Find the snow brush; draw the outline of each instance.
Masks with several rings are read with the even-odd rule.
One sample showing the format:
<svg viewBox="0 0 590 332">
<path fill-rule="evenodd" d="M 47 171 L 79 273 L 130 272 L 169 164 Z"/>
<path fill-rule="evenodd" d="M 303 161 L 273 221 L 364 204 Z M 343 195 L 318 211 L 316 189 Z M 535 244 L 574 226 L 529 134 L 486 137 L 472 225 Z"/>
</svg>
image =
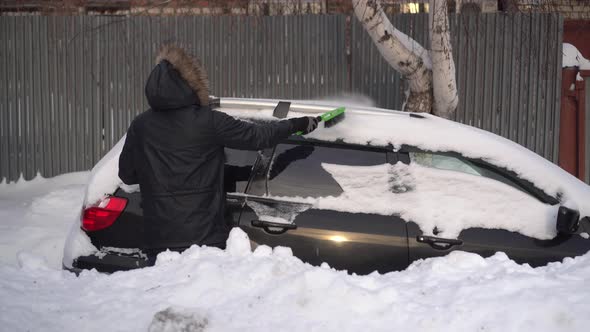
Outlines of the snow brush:
<svg viewBox="0 0 590 332">
<path fill-rule="evenodd" d="M 345 107 L 340 107 L 331 111 L 324 113 L 319 116 L 318 115 L 318 120 L 324 122 L 324 127 L 328 128 L 333 126 L 345 119 Z M 301 135 L 304 133 L 301 131 L 299 131 L 294 134 L 297 135 Z"/>
</svg>

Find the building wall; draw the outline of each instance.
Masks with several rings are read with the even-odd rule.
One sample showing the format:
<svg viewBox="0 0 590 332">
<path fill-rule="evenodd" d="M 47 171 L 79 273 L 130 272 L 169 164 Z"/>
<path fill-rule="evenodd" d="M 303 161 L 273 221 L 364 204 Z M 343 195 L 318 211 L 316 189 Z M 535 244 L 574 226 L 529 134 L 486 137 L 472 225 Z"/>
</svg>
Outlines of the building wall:
<svg viewBox="0 0 590 332">
<path fill-rule="evenodd" d="M 513 6 L 522 12 L 556 12 L 562 14 L 566 20 L 590 20 L 590 0 L 500 0 L 507 3 L 507 7 Z M 512 4 L 508 2 L 513 2 Z"/>
<path fill-rule="evenodd" d="M 564 22 L 564 38 L 563 36 L 564 43 L 569 43 L 574 45 L 582 54 L 585 58 L 590 59 L 590 20 L 569 20 Z"/>
</svg>

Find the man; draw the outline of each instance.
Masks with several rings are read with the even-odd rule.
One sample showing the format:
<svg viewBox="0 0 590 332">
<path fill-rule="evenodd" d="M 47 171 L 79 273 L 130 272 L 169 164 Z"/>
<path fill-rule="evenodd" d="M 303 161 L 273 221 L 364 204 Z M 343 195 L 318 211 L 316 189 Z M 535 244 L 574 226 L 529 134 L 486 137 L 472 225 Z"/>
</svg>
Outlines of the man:
<svg viewBox="0 0 590 332">
<path fill-rule="evenodd" d="M 119 159 L 119 176 L 125 184 L 140 184 L 144 214 L 145 250 L 151 255 L 166 249 L 179 249 L 193 244 L 224 247 L 231 227 L 224 222 L 224 147 L 238 149 L 257 150 L 274 146 L 281 140 L 298 131 L 306 134 L 317 128 L 318 120 L 312 117 L 295 118 L 261 125 L 242 121 L 220 112 L 209 109 L 209 90 L 206 72 L 199 62 L 191 57 L 180 47 L 169 45 L 162 48 L 146 84 L 145 93 L 151 108 L 134 119 L 127 132 L 126 140 Z"/>
</svg>

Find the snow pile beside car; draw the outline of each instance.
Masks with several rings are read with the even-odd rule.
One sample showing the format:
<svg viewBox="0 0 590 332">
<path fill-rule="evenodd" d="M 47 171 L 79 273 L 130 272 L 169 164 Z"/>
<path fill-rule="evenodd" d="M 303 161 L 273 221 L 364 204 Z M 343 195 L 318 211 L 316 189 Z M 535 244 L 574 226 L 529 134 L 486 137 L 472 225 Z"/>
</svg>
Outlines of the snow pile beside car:
<svg viewBox="0 0 590 332">
<path fill-rule="evenodd" d="M 14 262 L 19 251 L 25 249 L 29 252 L 43 257 L 51 267 L 61 268 L 65 236 L 76 220 L 79 220 L 85 185 L 88 180 L 89 172 L 81 172 L 62 175 L 48 179 L 38 176 L 30 181 L 20 180 L 16 183 L 0 184 L 0 263 L 10 264 Z M 86 234 L 81 234 L 79 238 L 83 239 Z M 79 222 L 76 227 L 79 231 Z"/>
<path fill-rule="evenodd" d="M 474 254 L 454 252 L 445 257 L 414 262 L 406 271 L 357 277 L 325 266 L 313 267 L 293 257 L 289 248 L 261 246 L 250 252 L 248 238 L 240 229 L 233 229 L 226 250 L 194 246 L 183 253 L 166 252 L 159 255 L 155 267 L 104 275 L 88 270 L 78 277 L 68 272 L 50 269 L 34 256 L 22 254 L 19 258 L 20 267 L 0 266 L 0 326 L 7 331 L 152 331 L 193 329 L 197 331 L 390 331 L 394 330 L 441 331 L 586 331 L 589 323 L 590 289 L 586 283 L 590 272 L 590 254 L 537 269 L 515 263 L 501 253 L 486 259 Z"/>
</svg>

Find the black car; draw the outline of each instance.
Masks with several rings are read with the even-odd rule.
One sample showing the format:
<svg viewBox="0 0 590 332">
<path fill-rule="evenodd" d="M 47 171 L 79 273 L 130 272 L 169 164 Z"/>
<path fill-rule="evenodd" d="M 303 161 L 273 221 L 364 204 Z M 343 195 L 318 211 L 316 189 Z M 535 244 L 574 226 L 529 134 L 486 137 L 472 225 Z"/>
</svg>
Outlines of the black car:
<svg viewBox="0 0 590 332">
<path fill-rule="evenodd" d="M 461 148 L 437 152 L 408 144 L 395 145 L 370 142 L 359 144 L 340 139 L 325 139 L 320 134 L 307 137 L 294 136 L 265 151 L 245 151 L 226 149 L 226 221 L 244 230 L 255 245 L 290 246 L 294 255 L 305 262 L 316 265 L 326 262 L 332 267 L 359 274 L 401 270 L 417 259 L 444 255 L 455 249 L 489 256 L 501 250 L 517 262 L 538 266 L 590 251 L 590 223 L 586 215 L 581 216 L 579 211 L 561 205 L 568 192 L 557 194 L 543 190 L 518 173 L 519 168 L 502 167 L 486 158 L 465 157 Z M 119 187 L 98 202 L 92 202 L 83 209 L 81 227 L 97 251 L 90 254 L 70 255 L 71 262 L 64 261 L 64 267 L 73 271 L 94 268 L 105 273 L 148 266 L 150 262 L 142 252 L 143 227 L 140 192 Z M 502 206 L 505 193 L 518 196 L 522 202 L 507 201 L 506 211 L 496 211 L 503 216 L 526 216 L 528 212 L 517 210 L 541 207 L 553 214 L 550 221 L 530 220 L 517 220 L 520 224 L 550 222 L 554 235 L 540 239 L 525 232 L 484 226 L 463 229 L 451 237 L 444 224 L 454 222 L 449 216 L 463 208 L 476 210 L 481 199 L 487 199 L 494 208 Z M 376 189 L 372 198 L 372 187 L 386 187 L 393 196 L 421 191 L 417 186 L 432 179 L 414 179 L 422 173 L 413 174 L 411 181 L 401 181 L 399 174 L 388 173 L 383 178 L 359 179 L 353 174 L 364 174 L 362 170 L 398 169 L 405 170 L 420 163 L 420 172 L 444 176 L 446 183 L 457 183 L 454 187 L 440 188 L 440 203 L 436 198 L 437 191 L 430 190 L 428 203 L 395 199 L 390 204 L 407 204 L 403 207 L 383 207 L 383 212 L 363 207 L 388 195 Z M 420 208 L 427 205 L 435 216 L 438 203 L 442 213 L 436 217 L 440 222 L 427 230 L 409 217 L 425 212 L 412 210 L 413 202 Z M 461 181 L 478 181 L 475 188 L 489 186 L 485 197 L 475 201 L 453 190 L 461 187 Z M 256 105 L 262 110 L 277 104 L 269 101 L 229 100 L 227 110 Z M 431 116 L 396 112 L 392 115 L 404 121 L 447 121 Z M 351 189 L 337 179 L 332 168 L 350 174 Z M 373 113 L 388 116 L 375 110 L 347 110 L 349 114 L 361 118 Z M 497 212 L 483 209 L 480 216 L 484 219 Z M 347 194 L 346 190 L 356 190 L 360 201 Z M 305 104 L 298 109 L 308 113 L 311 106 Z M 480 212 L 466 211 L 473 214 L 459 218 L 472 218 Z M 587 190 L 573 180 L 577 190 Z M 507 141 L 501 144 L 517 145 Z M 225 109 L 222 101 L 220 109 Z"/>
</svg>

